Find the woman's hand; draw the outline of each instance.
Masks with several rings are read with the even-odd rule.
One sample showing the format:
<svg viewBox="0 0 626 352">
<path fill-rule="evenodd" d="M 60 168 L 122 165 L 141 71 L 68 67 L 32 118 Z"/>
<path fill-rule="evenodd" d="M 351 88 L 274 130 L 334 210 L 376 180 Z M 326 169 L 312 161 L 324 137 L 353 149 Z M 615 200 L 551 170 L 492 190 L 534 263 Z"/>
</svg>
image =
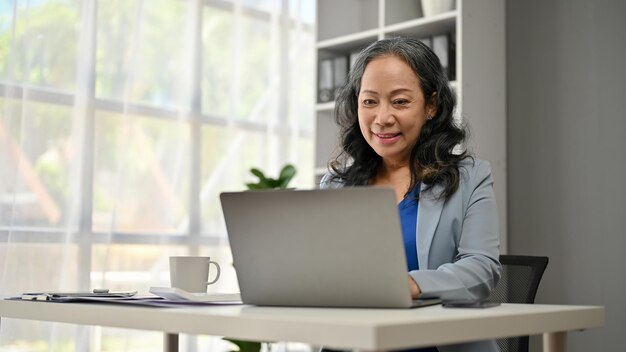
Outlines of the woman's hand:
<svg viewBox="0 0 626 352">
<path fill-rule="evenodd" d="M 421 293 L 421 291 L 419 287 L 413 278 L 409 275 L 409 278 L 408 278 L 410 289 L 411 295 L 413 299 L 417 299 Z"/>
</svg>

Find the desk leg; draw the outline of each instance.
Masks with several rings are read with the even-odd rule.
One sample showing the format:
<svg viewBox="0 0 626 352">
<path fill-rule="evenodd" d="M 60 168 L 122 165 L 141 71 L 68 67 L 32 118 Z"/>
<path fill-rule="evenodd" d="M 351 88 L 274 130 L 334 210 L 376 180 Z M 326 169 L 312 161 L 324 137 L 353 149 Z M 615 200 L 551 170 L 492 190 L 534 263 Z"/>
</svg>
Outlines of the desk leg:
<svg viewBox="0 0 626 352">
<path fill-rule="evenodd" d="M 179 334 L 165 333 L 164 334 L 163 352 L 178 352 L 179 348 Z"/>
<path fill-rule="evenodd" d="M 543 352 L 566 352 L 566 332 L 555 332 L 551 333 L 543 333 Z"/>
</svg>

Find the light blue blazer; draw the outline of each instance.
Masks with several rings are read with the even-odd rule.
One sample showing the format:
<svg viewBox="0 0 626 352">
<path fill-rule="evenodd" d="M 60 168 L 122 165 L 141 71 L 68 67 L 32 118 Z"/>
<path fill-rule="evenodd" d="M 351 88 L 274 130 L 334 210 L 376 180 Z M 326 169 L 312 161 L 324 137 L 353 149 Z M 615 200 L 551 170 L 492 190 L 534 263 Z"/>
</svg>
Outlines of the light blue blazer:
<svg viewBox="0 0 626 352">
<path fill-rule="evenodd" d="M 408 272 L 421 289 L 421 298 L 438 297 L 445 299 L 483 299 L 488 297 L 500 278 L 498 217 L 493 189 L 493 180 L 489 163 L 476 158 L 468 158 L 461 162 L 459 169 L 460 181 L 458 190 L 447 200 L 436 198 L 443 188 L 436 185 L 428 191 L 423 184 L 420 192 L 416 235 L 417 251 L 420 270 Z M 439 351 L 460 351 L 469 352 L 498 351 L 495 341 L 482 341 L 474 343 L 466 343 L 458 345 L 438 346 Z M 329 173 L 322 178 L 320 188 L 336 188 L 343 187 L 341 180 L 333 180 Z"/>
</svg>

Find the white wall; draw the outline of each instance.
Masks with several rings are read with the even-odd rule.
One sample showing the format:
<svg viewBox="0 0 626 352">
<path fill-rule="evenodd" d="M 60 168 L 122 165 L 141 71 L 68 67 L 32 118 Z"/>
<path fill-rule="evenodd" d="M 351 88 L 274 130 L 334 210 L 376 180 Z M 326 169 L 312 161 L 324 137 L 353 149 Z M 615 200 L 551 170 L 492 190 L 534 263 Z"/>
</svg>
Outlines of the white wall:
<svg viewBox="0 0 626 352">
<path fill-rule="evenodd" d="M 570 333 L 568 340 L 568 351 L 626 351 L 626 341 L 626 205 L 626 2 L 619 0 L 508 0 L 507 5 L 507 122 L 509 222 L 509 252 L 515 254 L 548 255 L 550 262 L 538 293 L 537 303 L 590 304 L 605 305 L 607 310 L 606 328 Z"/>
</svg>

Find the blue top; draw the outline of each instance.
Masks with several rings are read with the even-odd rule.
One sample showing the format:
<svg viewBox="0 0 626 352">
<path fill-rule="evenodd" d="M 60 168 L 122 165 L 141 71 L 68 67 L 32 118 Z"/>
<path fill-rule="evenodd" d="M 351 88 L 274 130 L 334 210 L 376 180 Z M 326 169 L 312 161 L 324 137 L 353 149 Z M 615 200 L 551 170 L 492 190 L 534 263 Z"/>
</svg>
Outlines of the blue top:
<svg viewBox="0 0 626 352">
<path fill-rule="evenodd" d="M 398 205 L 399 212 L 405 248 L 405 252 L 407 261 L 408 271 L 418 270 L 419 266 L 416 247 L 416 237 L 417 215 L 418 211 L 420 184 L 418 183 L 412 191 L 407 194 L 403 200 Z"/>
<path fill-rule="evenodd" d="M 419 265 L 417 256 L 416 241 L 417 219 L 419 199 L 420 184 L 418 183 L 415 187 L 398 205 L 406 256 L 408 271 L 417 270 L 419 269 Z M 438 352 L 437 347 L 430 347 L 426 348 L 402 350 L 398 352 Z"/>
<path fill-rule="evenodd" d="M 417 184 L 413 190 L 398 204 L 398 207 L 404 242 L 408 271 L 417 270 L 419 269 L 419 265 L 417 256 L 416 241 L 417 219 L 419 199 L 420 184 Z M 399 351 L 397 352 L 438 352 L 437 347 L 428 347 L 430 348 L 411 349 Z"/>
</svg>

